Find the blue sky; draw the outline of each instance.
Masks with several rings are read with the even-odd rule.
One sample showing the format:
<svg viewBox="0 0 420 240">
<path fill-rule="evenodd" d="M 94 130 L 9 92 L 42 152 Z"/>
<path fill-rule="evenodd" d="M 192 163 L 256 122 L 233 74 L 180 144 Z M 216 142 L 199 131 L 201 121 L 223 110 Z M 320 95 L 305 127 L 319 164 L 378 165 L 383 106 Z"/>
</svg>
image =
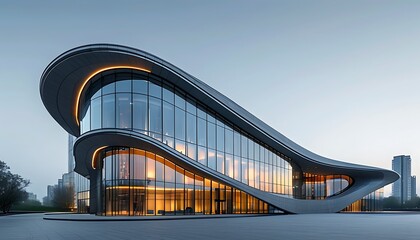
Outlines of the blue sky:
<svg viewBox="0 0 420 240">
<path fill-rule="evenodd" d="M 13 171 L 31 180 L 30 190 L 42 197 L 46 194 L 46 185 L 55 183 L 67 169 L 67 134 L 50 116 L 42 104 L 39 94 L 39 78 L 50 61 L 63 52 L 76 46 L 93 43 L 116 43 L 144 50 L 163 58 L 212 86 L 297 143 L 314 152 L 334 159 L 386 168 L 390 168 L 393 155 L 405 154 L 413 156 L 412 173 L 419 176 L 420 146 L 420 67 L 420 3 L 416 1 L 178 1 L 66 1 L 1 1 L 0 6 L 0 142 L 0 160 L 7 162 Z"/>
</svg>

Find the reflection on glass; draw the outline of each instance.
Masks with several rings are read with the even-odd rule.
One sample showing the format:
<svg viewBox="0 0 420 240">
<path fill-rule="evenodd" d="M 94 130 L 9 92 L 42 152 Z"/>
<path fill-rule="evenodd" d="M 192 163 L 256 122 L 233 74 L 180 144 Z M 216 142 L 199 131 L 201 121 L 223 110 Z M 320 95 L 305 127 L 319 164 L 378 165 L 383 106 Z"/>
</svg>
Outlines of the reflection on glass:
<svg viewBox="0 0 420 240">
<path fill-rule="evenodd" d="M 292 167 L 289 163 L 290 158 L 279 153 L 255 139 L 236 126 L 218 116 L 214 112 L 192 97 L 161 79 L 136 73 L 120 73 L 112 71 L 105 73 L 86 90 L 87 99 L 81 107 L 81 133 L 100 128 L 127 128 L 154 138 L 193 160 L 195 160 L 208 167 L 260 190 L 300 197 L 310 195 L 302 193 L 309 190 L 303 182 L 294 185 L 298 188 L 292 189 L 293 180 Z M 324 190 L 326 196 L 342 193 L 336 190 L 339 183 L 342 189 L 347 189 L 346 185 L 335 179 L 326 179 Z M 164 201 L 166 193 L 157 191 L 161 184 L 160 182 L 154 182 L 144 194 L 153 194 Z M 174 207 L 181 206 L 178 202 L 177 191 L 175 193 Z M 189 198 L 184 196 L 185 202 Z M 145 204 L 143 210 L 147 211 Z M 163 206 L 161 201 L 159 208 Z M 211 211 L 216 211 L 212 207 Z"/>
<path fill-rule="evenodd" d="M 269 210 L 265 203 L 245 193 L 233 188 L 205 178 L 183 169 L 172 162 L 158 155 L 138 149 L 120 148 L 115 147 L 102 151 L 103 161 L 102 179 L 104 191 L 102 195 L 104 202 L 102 212 L 106 215 L 176 215 L 209 214 L 256 213 L 268 213 Z"/>
</svg>

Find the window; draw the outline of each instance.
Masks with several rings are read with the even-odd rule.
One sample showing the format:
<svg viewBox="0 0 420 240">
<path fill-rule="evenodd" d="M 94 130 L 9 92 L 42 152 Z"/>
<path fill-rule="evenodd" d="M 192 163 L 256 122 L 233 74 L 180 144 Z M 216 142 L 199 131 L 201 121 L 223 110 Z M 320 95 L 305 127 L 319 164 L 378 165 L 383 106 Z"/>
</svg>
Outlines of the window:
<svg viewBox="0 0 420 240">
<path fill-rule="evenodd" d="M 148 92 L 148 82 L 149 81 L 140 79 L 136 79 L 134 80 L 133 81 L 133 93 L 144 94 L 146 95 Z"/>
<path fill-rule="evenodd" d="M 117 127 L 120 128 L 131 128 L 131 94 L 127 93 L 120 93 L 116 94 L 117 101 L 116 102 L 116 119 Z"/>
<path fill-rule="evenodd" d="M 185 111 L 181 110 L 183 109 L 175 108 L 175 136 L 176 138 L 181 140 L 185 140 Z"/>
<path fill-rule="evenodd" d="M 91 101 L 91 128 L 92 130 L 101 128 L 101 107 L 101 99 L 100 97 Z"/>
<path fill-rule="evenodd" d="M 103 128 L 115 128 L 115 116 L 116 118 L 115 111 L 115 94 L 111 94 L 103 96 L 103 109 L 102 114 Z"/>
<path fill-rule="evenodd" d="M 174 137 L 174 123 L 175 125 L 174 118 L 174 107 L 173 105 L 166 102 L 163 102 L 163 133 L 165 136 L 169 136 Z"/>
<path fill-rule="evenodd" d="M 147 115 L 148 109 L 148 101 L 147 96 L 138 94 L 133 94 L 133 128 L 145 131 L 149 130 L 148 129 L 148 113 Z"/>
<path fill-rule="evenodd" d="M 161 104 L 162 104 L 161 100 L 153 97 L 149 97 L 149 113 L 150 119 L 149 123 L 150 127 L 150 131 L 156 133 L 162 133 L 162 111 Z"/>
<path fill-rule="evenodd" d="M 187 113 L 187 142 L 192 143 L 196 143 L 196 116 L 193 115 L 189 113 Z"/>
</svg>

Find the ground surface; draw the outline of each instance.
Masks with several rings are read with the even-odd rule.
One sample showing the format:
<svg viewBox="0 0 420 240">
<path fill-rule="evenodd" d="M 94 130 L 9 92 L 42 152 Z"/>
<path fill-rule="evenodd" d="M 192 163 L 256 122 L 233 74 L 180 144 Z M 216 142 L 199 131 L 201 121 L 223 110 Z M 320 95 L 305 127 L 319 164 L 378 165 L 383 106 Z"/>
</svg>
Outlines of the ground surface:
<svg viewBox="0 0 420 240">
<path fill-rule="evenodd" d="M 176 239 L 312 239 L 336 239 L 340 240 L 351 239 L 420 239 L 420 213 L 391 213 L 389 214 L 319 214 L 297 215 L 282 215 L 255 217 L 196 219 L 162 220 L 148 221 L 78 221 L 44 220 L 44 214 L 27 214 L 7 216 L 0 216 L 0 239 L 52 239 L 56 240 L 65 239 Z"/>
</svg>

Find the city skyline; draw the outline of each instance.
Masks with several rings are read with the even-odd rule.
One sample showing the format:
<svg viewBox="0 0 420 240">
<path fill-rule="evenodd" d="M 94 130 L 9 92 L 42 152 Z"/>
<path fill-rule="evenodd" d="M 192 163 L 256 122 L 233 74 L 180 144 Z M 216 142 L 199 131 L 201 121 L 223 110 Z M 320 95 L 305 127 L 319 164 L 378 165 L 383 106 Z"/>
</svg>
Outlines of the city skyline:
<svg viewBox="0 0 420 240">
<path fill-rule="evenodd" d="M 0 121 L 0 160 L 5 161 L 13 171 L 32 181 L 27 191 L 34 192 L 41 199 L 45 196 L 47 186 L 55 183 L 67 169 L 67 133 L 48 115 L 39 99 L 39 79 L 45 66 L 56 56 L 67 49 L 88 43 L 107 42 L 127 45 L 152 52 L 166 59 L 210 85 L 295 142 L 316 153 L 330 158 L 391 169 L 392 157 L 398 155 L 412 155 L 412 175 L 418 175 L 419 141 L 420 99 L 417 93 L 419 71 L 416 67 L 420 50 L 415 44 L 420 38 L 417 13 L 420 6 L 394 3 L 379 5 L 373 3 L 357 4 L 299 4 L 268 2 L 261 4 L 248 2 L 239 6 L 239 2 L 204 4 L 177 4 L 167 3 L 161 8 L 162 3 L 142 3 L 134 7 L 114 6 L 127 13 L 119 19 L 108 20 L 112 7 L 95 9 L 95 3 L 86 3 L 79 9 L 76 5 L 50 2 L 48 7 L 37 5 L 21 6 L 5 4 L 0 10 L 1 26 L 7 34 L 0 40 L 2 55 L 0 59 L 2 90 L 0 96 L 2 112 L 9 113 L 13 120 L 3 117 Z M 276 102 L 281 112 L 273 112 L 270 106 L 263 106 L 267 101 Z M 50 168 L 50 175 L 36 169 L 35 164 Z M 113 26 L 115 33 L 110 35 L 109 25 Z M 154 23 L 148 22 L 148 18 L 158 19 Z M 70 10 L 61 15 L 62 8 Z M 253 81 L 263 83 L 257 87 Z"/>
</svg>

